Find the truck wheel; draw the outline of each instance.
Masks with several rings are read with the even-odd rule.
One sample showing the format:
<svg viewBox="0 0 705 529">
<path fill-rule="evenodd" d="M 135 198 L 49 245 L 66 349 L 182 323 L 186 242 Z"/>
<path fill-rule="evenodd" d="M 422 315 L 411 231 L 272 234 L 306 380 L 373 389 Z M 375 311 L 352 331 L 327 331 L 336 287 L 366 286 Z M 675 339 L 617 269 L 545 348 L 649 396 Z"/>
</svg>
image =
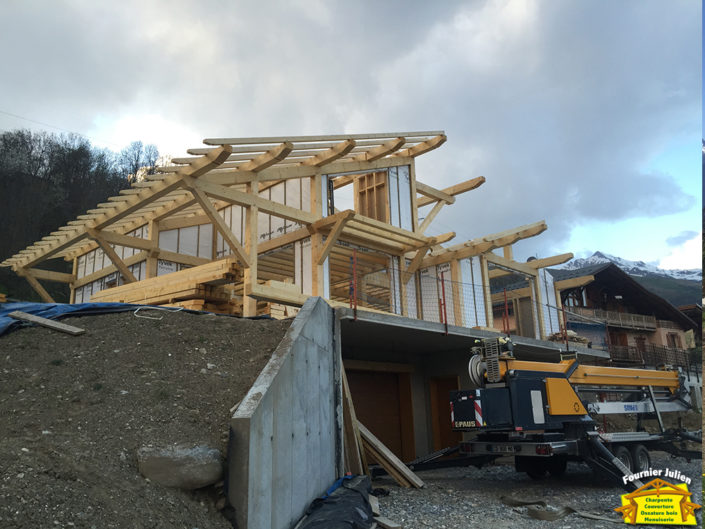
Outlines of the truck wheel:
<svg viewBox="0 0 705 529">
<path fill-rule="evenodd" d="M 628 448 L 623 445 L 618 445 L 613 448 L 613 452 L 614 456 L 618 459 L 628 468 L 630 472 L 633 472 L 634 462 L 633 464 L 632 456 Z"/>
<path fill-rule="evenodd" d="M 651 465 L 650 455 L 647 448 L 641 444 L 637 444 L 631 447 L 631 455 L 633 463 L 632 471 L 635 473 L 641 472 L 649 469 Z"/>
<path fill-rule="evenodd" d="M 547 469 L 551 476 L 556 477 L 562 476 L 565 472 L 567 467 L 567 458 L 558 456 L 554 456 L 548 460 L 547 465 Z"/>
</svg>

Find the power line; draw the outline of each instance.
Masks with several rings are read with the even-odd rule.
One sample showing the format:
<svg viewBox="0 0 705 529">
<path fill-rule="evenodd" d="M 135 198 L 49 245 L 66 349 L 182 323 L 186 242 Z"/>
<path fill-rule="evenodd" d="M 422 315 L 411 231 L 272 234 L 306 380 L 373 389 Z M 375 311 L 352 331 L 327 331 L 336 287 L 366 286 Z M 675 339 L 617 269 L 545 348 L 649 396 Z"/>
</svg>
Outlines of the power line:
<svg viewBox="0 0 705 529">
<path fill-rule="evenodd" d="M 106 144 L 122 150 L 122 147 L 110 142 L 97 138 L 92 138 L 84 134 L 50 124 L 22 116 L 9 112 L 0 109 L 0 114 L 4 114 L 18 119 L 30 122 L 58 130 L 64 132 L 77 135 L 92 141 Z"/>
</svg>

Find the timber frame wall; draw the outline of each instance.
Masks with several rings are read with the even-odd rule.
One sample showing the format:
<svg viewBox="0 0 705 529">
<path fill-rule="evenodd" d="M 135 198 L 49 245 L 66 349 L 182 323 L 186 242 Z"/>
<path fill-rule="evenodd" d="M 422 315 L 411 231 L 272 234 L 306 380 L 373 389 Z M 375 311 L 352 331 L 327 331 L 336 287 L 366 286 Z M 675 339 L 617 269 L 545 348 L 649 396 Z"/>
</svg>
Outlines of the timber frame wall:
<svg viewBox="0 0 705 529">
<path fill-rule="evenodd" d="M 447 281 L 450 301 L 448 323 L 470 327 L 493 328 L 490 279 L 515 272 L 529 278 L 531 295 L 537 306 L 559 305 L 561 299 L 545 295 L 552 289 L 541 287 L 549 275 L 541 268 L 568 261 L 572 253 L 524 263 L 513 261 L 512 244 L 545 231 L 546 223 L 541 221 L 447 247 L 441 246 L 455 237 L 455 232 L 430 237 L 424 234 L 443 207 L 454 203 L 457 195 L 475 189 L 486 181 L 480 176 L 441 190 L 416 179 L 415 158 L 441 146 L 447 140 L 443 131 L 314 136 L 204 139 L 205 146 L 188 150 L 189 157 L 171 159 L 171 163 L 119 193 L 1 263 L 25 278 L 46 302 L 54 302 L 38 280 L 60 281 L 71 285 L 71 302 L 110 301 L 177 305 L 251 316 L 302 305 L 311 295 L 346 304 L 351 254 L 360 255 L 359 268 L 371 293 L 383 282 L 383 295 L 392 299 L 380 310 L 428 320 L 421 307 L 425 295 L 422 278 Z M 339 189 L 352 184 L 355 210 L 336 210 L 334 198 Z M 72 275 L 37 268 L 42 261 L 59 257 L 73 263 Z M 535 311 L 537 339 L 552 332 L 550 309 Z M 471 296 L 459 289 L 462 284 L 481 285 Z M 431 207 L 419 223 L 419 207 Z M 503 249 L 501 257 L 492 250 Z"/>
</svg>

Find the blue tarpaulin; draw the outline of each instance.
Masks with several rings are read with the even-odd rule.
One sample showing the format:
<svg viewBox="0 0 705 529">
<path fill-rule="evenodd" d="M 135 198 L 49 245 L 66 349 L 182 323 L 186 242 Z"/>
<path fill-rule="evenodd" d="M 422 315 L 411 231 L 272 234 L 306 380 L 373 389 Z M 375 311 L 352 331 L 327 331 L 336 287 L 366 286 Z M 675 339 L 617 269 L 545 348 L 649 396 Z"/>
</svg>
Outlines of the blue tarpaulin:
<svg viewBox="0 0 705 529">
<path fill-rule="evenodd" d="M 122 303 L 94 303 L 72 304 L 60 304 L 40 303 L 21 302 L 17 303 L 6 303 L 0 304 L 0 335 L 6 332 L 16 325 L 21 325 L 25 323 L 9 317 L 8 314 L 14 311 L 20 311 L 37 316 L 49 319 L 58 319 L 65 316 L 77 316 L 135 310 L 145 305 L 138 305 Z"/>
</svg>

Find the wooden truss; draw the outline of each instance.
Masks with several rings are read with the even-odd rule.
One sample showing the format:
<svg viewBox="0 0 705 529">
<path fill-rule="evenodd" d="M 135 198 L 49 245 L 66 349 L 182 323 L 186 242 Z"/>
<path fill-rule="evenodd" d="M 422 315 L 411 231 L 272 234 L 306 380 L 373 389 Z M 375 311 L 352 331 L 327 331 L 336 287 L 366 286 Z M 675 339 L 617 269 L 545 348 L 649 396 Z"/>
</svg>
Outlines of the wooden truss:
<svg viewBox="0 0 705 529">
<path fill-rule="evenodd" d="M 45 301 L 53 301 L 38 280 L 67 282 L 75 290 L 108 276 L 120 279 L 91 296 L 91 301 L 121 301 L 179 305 L 194 308 L 230 306 L 226 310 L 252 316 L 270 302 L 299 307 L 306 298 L 291 280 L 297 272 L 294 245 L 310 240 L 312 252 L 311 294 L 328 296 L 332 301 L 344 302 L 348 291 L 349 267 L 355 248 L 365 249 L 358 262 L 371 292 L 384 292 L 386 278 L 374 274 L 388 266 L 390 257 L 397 257 L 404 282 L 421 268 L 482 254 L 485 263 L 511 264 L 514 270 L 536 273 L 537 264 L 522 264 L 511 261 L 511 243 L 541 233 L 547 226 L 540 222 L 444 248 L 442 244 L 454 239 L 455 233 L 427 237 L 425 232 L 444 205 L 453 204 L 458 195 L 480 187 L 486 178 L 477 177 L 441 190 L 416 180 L 414 158 L 439 147 L 447 140 L 443 131 L 366 134 L 205 139 L 205 146 L 187 150 L 189 156 L 171 159 L 171 163 L 114 196 L 1 263 L 26 279 Z M 404 166 L 409 167 L 411 202 L 411 229 L 404 229 L 355 211 L 328 211 L 321 185 L 330 174 L 330 190 L 358 182 L 361 176 Z M 217 234 L 228 248 L 231 258 L 215 260 L 215 245 L 210 256 L 204 257 L 160 247 L 160 232 L 204 225 L 212 226 L 213 242 Z M 295 208 L 269 196 L 269 190 L 293 179 L 306 184 L 307 203 Z M 263 214 L 290 227 L 275 237 L 260 240 L 257 221 Z M 103 269 L 77 275 L 77 259 L 95 250 L 104 254 Z M 61 257 L 74 263 L 73 274 L 61 274 L 36 267 L 43 261 Z M 231 205 L 242 209 L 242 230 L 237 236 L 221 212 Z M 158 277 L 158 262 L 167 261 L 186 269 Z M 432 206 L 419 224 L 417 208 Z M 139 281 L 135 271 L 139 263 L 147 263 Z M 504 247 L 504 258 L 487 253 Z M 501 272 L 485 273 L 487 281 Z"/>
</svg>

